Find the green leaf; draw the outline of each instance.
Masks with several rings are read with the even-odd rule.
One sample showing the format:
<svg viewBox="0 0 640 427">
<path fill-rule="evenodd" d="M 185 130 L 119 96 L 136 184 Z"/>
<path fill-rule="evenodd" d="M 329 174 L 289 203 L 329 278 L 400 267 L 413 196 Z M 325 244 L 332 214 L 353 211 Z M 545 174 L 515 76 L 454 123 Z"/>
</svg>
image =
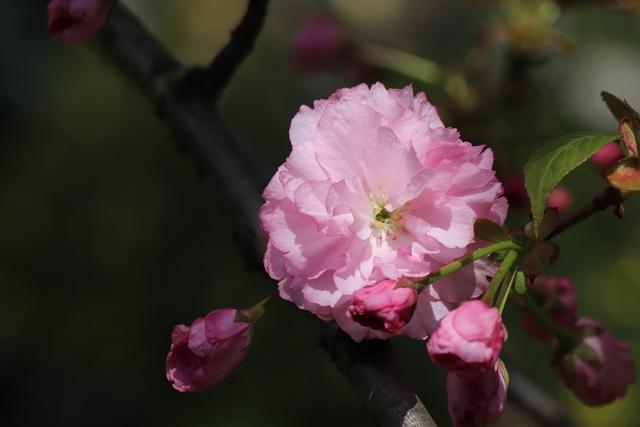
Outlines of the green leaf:
<svg viewBox="0 0 640 427">
<path fill-rule="evenodd" d="M 485 219 L 478 219 L 474 224 L 474 234 L 476 239 L 494 243 L 512 239 L 507 231 L 501 226 L 489 220 Z"/>
<path fill-rule="evenodd" d="M 534 231 L 537 235 L 540 222 L 543 217 L 548 196 L 553 189 L 566 175 L 585 161 L 606 144 L 618 138 L 618 136 L 584 133 L 579 133 L 562 137 L 553 141 L 549 145 L 534 153 L 526 164 L 524 169 L 525 183 L 531 204 L 531 209 L 533 220 Z"/>
</svg>

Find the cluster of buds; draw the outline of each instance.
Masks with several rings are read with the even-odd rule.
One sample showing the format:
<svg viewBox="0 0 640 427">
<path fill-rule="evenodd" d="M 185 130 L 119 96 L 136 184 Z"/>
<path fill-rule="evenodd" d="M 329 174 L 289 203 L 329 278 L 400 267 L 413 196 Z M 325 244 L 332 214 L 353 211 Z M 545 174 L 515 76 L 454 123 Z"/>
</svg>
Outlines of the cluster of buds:
<svg viewBox="0 0 640 427">
<path fill-rule="evenodd" d="M 443 318 L 438 328 L 429 339 L 427 349 L 431 360 L 448 370 L 447 389 L 449 412 L 455 427 L 483 425 L 497 421 L 504 408 L 508 383 L 508 377 L 504 365 L 499 359 L 505 336 L 505 332 L 499 311 L 480 300 L 472 300 L 464 303 Z"/>
<path fill-rule="evenodd" d="M 450 416 L 456 426 L 467 426 L 484 425 L 497 420 L 505 407 L 508 378 L 505 367 L 499 357 L 505 337 L 505 330 L 498 310 L 479 300 L 472 300 L 463 303 L 443 318 L 439 326 L 431 336 L 427 344 L 428 353 L 432 361 L 448 370 L 447 390 Z M 418 294 L 414 286 L 407 282 L 392 280 L 385 280 L 376 284 L 362 288 L 354 293 L 352 303 L 346 312 L 349 317 L 364 326 L 392 334 L 398 332 L 409 321 L 414 310 Z"/>
<path fill-rule="evenodd" d="M 556 347 L 552 361 L 553 368 L 565 385 L 585 404 L 594 406 L 606 404 L 624 396 L 629 385 L 636 380 L 636 372 L 634 363 L 629 352 L 629 345 L 616 339 L 601 323 L 591 319 L 577 316 L 577 300 L 572 282 L 567 278 L 546 277 L 538 276 L 528 288 L 529 304 L 537 304 L 532 308 L 523 308 L 523 329 L 536 339 L 546 342 L 556 339 Z M 546 320 L 541 318 L 539 310 L 545 316 Z M 535 319 L 532 312 L 538 312 Z"/>
</svg>

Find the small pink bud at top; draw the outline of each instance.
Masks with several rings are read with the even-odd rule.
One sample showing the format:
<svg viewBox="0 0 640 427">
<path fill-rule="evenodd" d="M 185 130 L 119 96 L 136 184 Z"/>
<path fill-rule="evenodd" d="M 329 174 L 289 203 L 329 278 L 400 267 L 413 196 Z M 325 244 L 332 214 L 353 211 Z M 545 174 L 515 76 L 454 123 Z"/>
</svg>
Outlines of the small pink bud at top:
<svg viewBox="0 0 640 427">
<path fill-rule="evenodd" d="M 563 327 L 569 329 L 574 329 L 576 320 L 577 304 L 577 299 L 573 283 L 566 277 L 550 277 L 538 276 L 533 282 L 529 288 L 534 298 L 545 312 L 554 322 Z M 531 316 L 528 311 L 522 308 L 522 328 L 532 336 L 544 342 L 551 340 L 555 336 Z"/>
<path fill-rule="evenodd" d="M 503 185 L 504 196 L 507 198 L 510 207 L 520 210 L 525 210 L 529 209 L 530 203 L 526 190 L 524 176 L 518 172 L 511 172 L 503 177 L 501 181 Z"/>
<path fill-rule="evenodd" d="M 173 388 L 181 392 L 196 392 L 204 390 L 220 382 L 235 370 L 243 360 L 246 355 L 251 336 L 252 324 L 236 321 L 237 309 L 222 309 L 211 312 L 204 318 L 197 318 L 190 326 L 178 325 L 173 329 L 171 347 L 167 356 L 166 377 L 172 384 Z"/>
<path fill-rule="evenodd" d="M 450 372 L 447 381 L 448 410 L 454 427 L 483 427 L 488 424 L 497 421 L 504 409 L 508 385 L 507 373 L 501 361 L 497 361 L 490 369 L 472 378 L 462 377 Z"/>
<path fill-rule="evenodd" d="M 430 338 L 427 345 L 428 352 L 433 362 L 442 366 L 448 370 L 461 374 L 473 375 L 492 368 L 498 359 L 504 340 L 504 328 L 498 310 L 479 300 L 473 300 L 464 303 L 444 317 L 439 326 Z"/>
<path fill-rule="evenodd" d="M 598 168 L 603 168 L 612 164 L 623 157 L 623 154 L 618 143 L 609 143 L 593 154 L 590 160 L 593 165 Z"/>
<path fill-rule="evenodd" d="M 584 403 L 591 406 L 604 405 L 624 396 L 629 385 L 636 381 L 637 376 L 634 362 L 629 351 L 629 344 L 618 340 L 599 322 L 589 318 L 582 318 L 577 321 L 577 326 L 582 332 L 582 341 L 573 349 L 567 353 L 559 352 L 555 355 L 553 362 L 553 368 L 565 385 Z"/>
<path fill-rule="evenodd" d="M 570 208 L 573 203 L 573 197 L 571 193 L 567 188 L 560 186 L 553 189 L 547 199 L 547 206 L 552 208 L 556 208 L 561 213 L 566 211 Z"/>
<path fill-rule="evenodd" d="M 364 326 L 377 330 L 393 333 L 400 331 L 411 318 L 417 299 L 417 291 L 411 287 L 396 287 L 399 281 L 388 279 L 373 285 L 364 287 L 354 292 L 352 302 L 347 311 L 347 316 L 352 320 Z"/>
<path fill-rule="evenodd" d="M 314 69 L 333 66 L 341 59 L 347 48 L 347 43 L 346 32 L 344 28 L 338 21 L 331 17 L 327 16 L 317 16 L 306 21 L 296 34 L 291 47 L 291 58 L 295 65 L 303 69 Z"/>
<path fill-rule="evenodd" d="M 112 7 L 110 2 L 103 0 L 52 0 L 48 6 L 48 14 L 49 18 L 48 27 L 49 32 L 52 38 L 56 40 L 61 40 L 67 43 L 77 43 L 86 41 L 102 28 L 106 22 Z"/>
</svg>

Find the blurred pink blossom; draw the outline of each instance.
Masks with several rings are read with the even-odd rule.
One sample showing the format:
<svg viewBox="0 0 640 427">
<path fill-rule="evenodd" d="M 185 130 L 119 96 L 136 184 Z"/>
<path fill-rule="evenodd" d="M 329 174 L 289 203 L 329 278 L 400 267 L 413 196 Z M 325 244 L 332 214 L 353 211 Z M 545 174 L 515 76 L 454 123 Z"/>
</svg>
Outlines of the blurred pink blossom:
<svg viewBox="0 0 640 427">
<path fill-rule="evenodd" d="M 423 93 L 414 94 L 411 86 L 388 90 L 379 82 L 371 87 L 363 84 L 353 88 L 339 90 L 328 99 L 316 101 L 312 109 L 304 105 L 293 119 L 290 130 L 292 152 L 271 180 L 263 194 L 265 201 L 260 213 L 262 228 L 268 237 L 265 266 L 271 277 L 279 282 L 280 296 L 326 320 L 333 319 L 357 341 L 367 338 L 386 338 L 391 335 L 356 323 L 346 314 L 356 291 L 384 280 L 423 277 L 444 265 L 467 254 L 477 246 L 474 237 L 474 221 L 483 218 L 502 224 L 507 212 L 507 202 L 502 196 L 502 187 L 493 170 L 493 154 L 491 150 L 462 141 L 457 131 L 444 126 L 436 110 Z M 496 267 L 486 260 L 470 265 L 438 281 L 421 293 L 412 319 L 399 333 L 423 340 L 445 315 L 461 301 L 479 296 L 488 286 L 487 277 L 494 273 Z"/>
<path fill-rule="evenodd" d="M 77 43 L 86 41 L 102 28 L 106 22 L 111 10 L 112 6 L 110 2 L 102 0 L 52 0 L 48 6 L 48 29 L 52 38 L 56 40 L 61 40 L 67 43 Z"/>
<path fill-rule="evenodd" d="M 447 380 L 448 409 L 454 427 L 483 427 L 498 420 L 505 406 L 508 382 L 502 363 L 498 360 L 490 369 L 472 378 L 461 377 L 453 373 L 449 373 Z"/>
<path fill-rule="evenodd" d="M 452 311 L 441 321 L 440 325 L 429 339 L 427 346 L 428 352 L 433 362 L 442 366 L 448 370 L 459 374 L 472 376 L 492 368 L 498 359 L 504 340 L 504 327 L 498 310 L 479 300 L 464 302 L 459 308 Z"/>
<path fill-rule="evenodd" d="M 236 321 L 237 309 L 222 309 L 211 312 L 204 318 L 197 318 L 190 326 L 178 325 L 173 329 L 171 347 L 167 356 L 166 367 L 166 376 L 176 390 L 183 392 L 195 392 L 204 390 L 218 383 L 234 371 L 240 364 L 246 355 L 251 336 L 252 324 Z"/>
<path fill-rule="evenodd" d="M 635 365 L 629 350 L 629 344 L 618 340 L 599 322 L 589 318 L 580 318 L 577 322 L 577 326 L 583 335 L 582 340 L 578 346 L 569 352 L 559 352 L 554 356 L 553 366 L 555 371 L 567 387 L 585 404 L 593 406 L 606 404 L 624 396 L 629 385 L 636 381 L 637 377 Z"/>
<path fill-rule="evenodd" d="M 569 190 L 564 187 L 560 186 L 553 189 L 547 199 L 547 206 L 552 208 L 556 208 L 561 213 L 566 211 L 572 206 L 573 202 L 573 196 Z"/>
<path fill-rule="evenodd" d="M 347 315 L 351 319 L 364 326 L 375 329 L 393 333 L 401 330 L 411 317 L 417 300 L 417 293 L 414 288 L 406 287 L 396 287 L 399 281 L 388 279 L 373 285 L 364 287 L 356 291 L 353 295 L 353 300 L 348 309 Z"/>
<path fill-rule="evenodd" d="M 291 58 L 294 64 L 302 69 L 316 69 L 329 67 L 335 65 L 340 61 L 347 51 L 348 45 L 345 28 L 333 17 L 329 16 L 317 16 L 307 20 L 297 32 L 293 40 L 290 51 Z"/>
</svg>

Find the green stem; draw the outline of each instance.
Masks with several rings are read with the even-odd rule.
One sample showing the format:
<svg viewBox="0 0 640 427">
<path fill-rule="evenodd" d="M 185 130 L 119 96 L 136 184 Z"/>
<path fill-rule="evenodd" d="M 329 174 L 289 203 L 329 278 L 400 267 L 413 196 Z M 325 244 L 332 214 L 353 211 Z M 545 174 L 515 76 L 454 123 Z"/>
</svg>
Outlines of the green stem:
<svg viewBox="0 0 640 427">
<path fill-rule="evenodd" d="M 565 328 L 559 325 L 554 321 L 547 314 L 532 297 L 529 293 L 522 296 L 524 300 L 526 308 L 535 319 L 543 326 L 553 333 L 561 342 L 571 346 L 575 345 L 576 341 L 576 338 L 572 332 Z"/>
<path fill-rule="evenodd" d="M 489 305 L 492 305 L 497 292 L 504 281 L 506 275 L 510 272 L 513 265 L 516 261 L 519 255 L 516 250 L 512 249 L 508 253 L 490 283 L 489 287 L 485 293 L 483 299 L 483 301 Z"/>
<path fill-rule="evenodd" d="M 509 296 L 517 275 L 520 273 L 517 268 L 512 268 L 511 275 L 508 281 L 505 282 L 500 288 L 500 290 L 496 304 L 496 307 L 499 311 L 501 315 L 503 311 L 507 300 Z"/>
<path fill-rule="evenodd" d="M 422 281 L 417 283 L 417 291 L 420 292 L 426 287 L 438 280 L 450 274 L 475 261 L 491 254 L 505 250 L 515 250 L 521 248 L 510 240 L 506 240 L 474 251 L 468 256 L 462 259 L 453 262 L 444 266 L 432 274 Z"/>
<path fill-rule="evenodd" d="M 269 295 L 253 306 L 243 310 L 238 311 L 236 315 L 236 322 L 240 322 L 255 323 L 263 316 L 266 311 L 267 305 L 274 299 L 274 295 Z"/>
</svg>

